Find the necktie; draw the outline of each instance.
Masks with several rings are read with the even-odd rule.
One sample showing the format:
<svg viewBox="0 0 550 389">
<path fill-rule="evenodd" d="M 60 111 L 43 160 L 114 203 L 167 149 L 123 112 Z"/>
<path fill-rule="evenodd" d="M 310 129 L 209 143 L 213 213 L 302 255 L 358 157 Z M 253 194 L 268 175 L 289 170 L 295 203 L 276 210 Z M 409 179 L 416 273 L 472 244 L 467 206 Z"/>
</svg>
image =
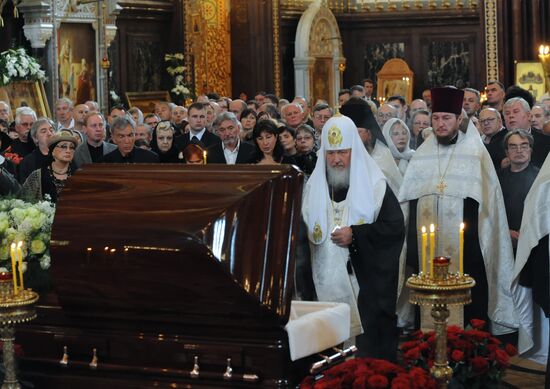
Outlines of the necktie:
<svg viewBox="0 0 550 389">
<path fill-rule="evenodd" d="M 191 141 L 192 143 L 196 144 L 200 142 L 200 141 L 197 136 L 192 136 Z"/>
</svg>

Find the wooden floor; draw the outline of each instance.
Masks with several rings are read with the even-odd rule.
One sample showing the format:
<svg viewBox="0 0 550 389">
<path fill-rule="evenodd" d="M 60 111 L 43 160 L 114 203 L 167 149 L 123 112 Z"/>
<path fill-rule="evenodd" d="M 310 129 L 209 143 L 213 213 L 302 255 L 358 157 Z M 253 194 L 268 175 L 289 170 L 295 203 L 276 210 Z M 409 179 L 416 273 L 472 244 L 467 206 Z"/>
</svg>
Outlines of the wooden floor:
<svg viewBox="0 0 550 389">
<path fill-rule="evenodd" d="M 511 367 L 506 372 L 504 379 L 504 388 L 533 389 L 544 389 L 545 373 L 546 367 L 528 360 L 517 357 L 511 358 Z"/>
</svg>

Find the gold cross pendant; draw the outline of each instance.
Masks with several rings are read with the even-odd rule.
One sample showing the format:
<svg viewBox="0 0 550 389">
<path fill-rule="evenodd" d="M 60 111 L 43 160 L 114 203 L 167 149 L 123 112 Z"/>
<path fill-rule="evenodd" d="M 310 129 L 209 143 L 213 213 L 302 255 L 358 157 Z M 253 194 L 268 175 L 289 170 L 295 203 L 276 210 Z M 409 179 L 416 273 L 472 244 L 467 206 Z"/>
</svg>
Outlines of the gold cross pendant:
<svg viewBox="0 0 550 389">
<path fill-rule="evenodd" d="M 440 181 L 438 185 L 436 187 L 441 194 L 443 193 L 447 186 L 443 180 L 444 179 L 440 179 Z"/>
</svg>

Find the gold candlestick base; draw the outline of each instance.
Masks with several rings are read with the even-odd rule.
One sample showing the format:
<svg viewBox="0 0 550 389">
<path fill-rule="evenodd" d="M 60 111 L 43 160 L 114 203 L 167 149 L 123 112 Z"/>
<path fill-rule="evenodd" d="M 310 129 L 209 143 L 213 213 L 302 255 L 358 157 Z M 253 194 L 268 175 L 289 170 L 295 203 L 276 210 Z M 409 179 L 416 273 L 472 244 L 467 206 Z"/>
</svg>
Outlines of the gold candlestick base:
<svg viewBox="0 0 550 389">
<path fill-rule="evenodd" d="M 432 306 L 431 315 L 434 320 L 436 345 L 436 349 L 434 365 L 430 370 L 431 374 L 437 381 L 440 388 L 446 388 L 449 381 L 452 377 L 453 371 L 448 363 L 447 356 L 447 321 L 450 313 L 448 307 L 455 305 L 463 305 L 471 303 L 471 289 L 475 284 L 475 280 L 467 275 L 462 275 L 449 273 L 450 258 L 440 257 L 434 259 L 434 272 L 433 277 L 422 274 L 412 276 L 407 280 L 406 285 L 412 290 L 409 299 L 410 303 L 418 305 Z"/>
<path fill-rule="evenodd" d="M 21 389 L 16 376 L 14 345 L 15 335 L 15 324 L 27 322 L 36 318 L 36 313 L 34 305 L 39 299 L 38 294 L 29 289 L 21 290 L 15 295 L 13 291 L 13 284 L 11 275 L 7 274 L 0 278 L 0 339 L 3 343 L 3 360 L 5 372 L 4 381 L 0 389 Z"/>
</svg>

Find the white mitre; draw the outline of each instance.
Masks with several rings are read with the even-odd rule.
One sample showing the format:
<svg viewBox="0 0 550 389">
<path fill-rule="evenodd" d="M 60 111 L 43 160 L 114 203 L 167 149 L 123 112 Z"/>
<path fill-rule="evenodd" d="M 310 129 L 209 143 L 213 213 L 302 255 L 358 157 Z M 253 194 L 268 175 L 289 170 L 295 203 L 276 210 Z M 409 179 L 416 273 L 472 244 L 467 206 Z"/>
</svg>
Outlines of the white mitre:
<svg viewBox="0 0 550 389">
<path fill-rule="evenodd" d="M 328 231 L 330 223 L 329 218 L 332 214 L 332 207 L 326 175 L 326 151 L 351 149 L 350 174 L 350 183 L 346 199 L 349 211 L 348 220 L 348 225 L 356 225 L 374 222 L 378 214 L 386 189 L 386 179 L 378 166 L 366 150 L 358 134 L 357 128 L 352 120 L 345 116 L 337 114 L 326 122 L 323 128 L 321 145 L 316 166 L 307 183 L 304 193 L 302 212 L 308 231 L 308 238 L 312 244 L 323 244 L 330 232 Z"/>
</svg>

